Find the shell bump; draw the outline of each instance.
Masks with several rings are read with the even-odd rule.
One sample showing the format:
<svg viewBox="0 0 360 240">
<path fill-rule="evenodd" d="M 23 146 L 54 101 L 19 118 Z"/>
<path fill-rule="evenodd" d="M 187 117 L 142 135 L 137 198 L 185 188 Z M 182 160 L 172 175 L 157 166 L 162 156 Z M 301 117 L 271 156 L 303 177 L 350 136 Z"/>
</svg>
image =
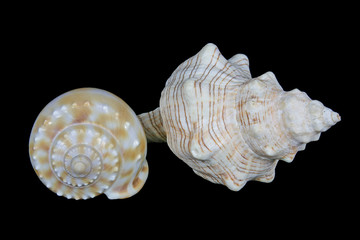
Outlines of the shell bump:
<svg viewBox="0 0 360 240">
<path fill-rule="evenodd" d="M 49 103 L 41 112 L 34 123 L 29 142 L 29 152 L 32 166 L 40 179 L 47 187 L 60 196 L 77 199 L 84 199 L 91 198 L 103 193 L 111 199 L 127 198 L 137 193 L 142 187 L 148 176 L 148 165 L 146 159 L 146 138 L 142 127 L 136 115 L 126 103 L 116 96 L 104 90 L 93 88 L 82 88 L 70 91 L 59 96 Z"/>
</svg>

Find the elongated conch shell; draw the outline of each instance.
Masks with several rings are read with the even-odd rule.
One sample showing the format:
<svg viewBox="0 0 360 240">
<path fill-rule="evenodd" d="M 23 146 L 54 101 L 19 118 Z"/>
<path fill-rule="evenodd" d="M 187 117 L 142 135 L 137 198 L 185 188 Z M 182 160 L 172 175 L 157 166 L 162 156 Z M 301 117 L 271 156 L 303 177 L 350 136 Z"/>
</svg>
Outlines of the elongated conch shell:
<svg viewBox="0 0 360 240">
<path fill-rule="evenodd" d="M 340 120 L 340 116 L 318 101 L 310 99 L 307 94 L 296 89 L 288 92 L 283 90 L 272 72 L 268 72 L 256 78 L 251 77 L 248 58 L 242 54 L 238 54 L 226 61 L 214 44 L 207 44 L 199 53 L 185 61 L 176 69 L 167 81 L 164 89 L 161 94 L 160 107 L 151 112 L 139 115 L 149 142 L 166 142 L 175 155 L 191 167 L 196 174 L 214 183 L 222 184 L 233 190 L 239 190 L 250 180 L 269 182 L 273 180 L 277 163 L 280 159 L 290 163 L 298 151 L 303 150 L 308 142 L 318 140 L 321 132 L 325 131 Z"/>
<path fill-rule="evenodd" d="M 109 199 L 127 198 L 137 193 L 142 187 L 147 178 L 148 172 L 148 165 L 146 159 L 146 138 L 142 127 L 136 115 L 126 103 L 115 95 L 103 90 L 92 88 L 83 88 L 70 91 L 59 96 L 49 103 L 41 112 L 37 118 L 31 133 L 29 145 L 29 151 L 32 165 L 41 181 L 50 189 L 57 194 L 68 198 L 81 199 L 92 198 L 104 192 Z"/>
</svg>

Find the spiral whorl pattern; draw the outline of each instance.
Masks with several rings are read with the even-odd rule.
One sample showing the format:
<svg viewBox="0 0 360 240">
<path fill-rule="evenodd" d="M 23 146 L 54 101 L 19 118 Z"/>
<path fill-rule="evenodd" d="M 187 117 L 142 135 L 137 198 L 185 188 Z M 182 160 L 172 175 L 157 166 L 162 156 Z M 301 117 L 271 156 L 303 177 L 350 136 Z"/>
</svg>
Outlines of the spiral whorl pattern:
<svg viewBox="0 0 360 240">
<path fill-rule="evenodd" d="M 53 140 L 50 149 L 50 160 L 52 169 L 59 181 L 66 185 L 73 187 L 83 187 L 88 186 L 99 180 L 103 171 L 103 167 L 106 163 L 108 169 L 106 178 L 109 183 L 115 179 L 121 163 L 120 159 L 121 157 L 115 149 L 120 147 L 116 145 L 116 139 L 107 130 L 95 125 L 87 124 L 76 124 L 63 129 Z M 100 185 L 98 192 L 103 192 L 108 187 L 105 185 Z M 102 156 L 108 156 L 105 158 Z M 84 139 L 80 141 L 79 139 Z"/>
<path fill-rule="evenodd" d="M 59 195 L 69 198 L 84 199 L 104 193 L 110 198 L 123 198 L 131 196 L 139 191 L 146 180 L 148 168 L 145 158 L 146 152 L 146 139 L 142 128 L 134 112 L 120 99 L 108 92 L 98 89 L 87 88 L 74 90 L 60 96 L 47 105 L 39 115 L 35 123 L 31 134 L 29 150 L 32 164 L 38 176 L 46 186 Z"/>
</svg>

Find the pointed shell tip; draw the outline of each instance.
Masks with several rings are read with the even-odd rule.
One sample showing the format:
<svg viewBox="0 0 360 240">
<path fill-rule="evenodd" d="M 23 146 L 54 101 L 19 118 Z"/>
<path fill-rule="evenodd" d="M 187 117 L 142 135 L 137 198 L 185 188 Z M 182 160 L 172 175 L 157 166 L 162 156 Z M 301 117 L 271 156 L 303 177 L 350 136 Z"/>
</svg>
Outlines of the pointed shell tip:
<svg viewBox="0 0 360 240">
<path fill-rule="evenodd" d="M 340 121 L 341 121 L 341 117 L 338 113 L 334 112 L 332 114 L 332 119 L 334 122 L 335 123 L 336 123 Z"/>
</svg>

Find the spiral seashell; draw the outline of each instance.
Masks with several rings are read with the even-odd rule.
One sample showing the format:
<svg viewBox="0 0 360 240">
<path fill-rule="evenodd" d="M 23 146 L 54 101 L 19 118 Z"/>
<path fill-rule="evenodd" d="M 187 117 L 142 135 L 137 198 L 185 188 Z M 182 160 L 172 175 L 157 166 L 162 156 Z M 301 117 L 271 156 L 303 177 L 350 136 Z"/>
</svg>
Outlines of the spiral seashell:
<svg viewBox="0 0 360 240">
<path fill-rule="evenodd" d="M 191 167 L 196 174 L 214 183 L 222 184 L 233 190 L 239 190 L 250 180 L 270 182 L 274 179 L 276 163 L 280 160 L 291 162 L 298 151 L 303 150 L 308 142 L 318 140 L 321 132 L 325 131 L 340 120 L 340 116 L 328 108 L 324 107 L 319 101 L 311 100 L 306 94 L 296 89 L 288 92 L 284 91 L 271 71 L 255 78 L 251 77 L 248 58 L 242 54 L 238 54 L 227 60 L 222 55 L 217 47 L 213 44 L 207 44 L 199 53 L 185 61 L 176 69 L 167 81 L 164 89 L 161 94 L 160 107 L 150 112 L 139 115 L 149 142 L 166 142 L 175 155 Z"/>
<path fill-rule="evenodd" d="M 29 145 L 29 151 L 32 165 L 41 181 L 50 189 L 57 194 L 68 198 L 81 199 L 92 198 L 104 192 L 109 199 L 127 198 L 137 193 L 142 187 L 147 178 L 148 172 L 148 165 L 146 159 L 146 138 L 142 127 L 136 115 L 126 103 L 116 96 L 103 90 L 92 88 L 83 88 L 70 91 L 59 96 L 49 103 L 41 112 L 36 120 L 31 133 Z"/>
</svg>

